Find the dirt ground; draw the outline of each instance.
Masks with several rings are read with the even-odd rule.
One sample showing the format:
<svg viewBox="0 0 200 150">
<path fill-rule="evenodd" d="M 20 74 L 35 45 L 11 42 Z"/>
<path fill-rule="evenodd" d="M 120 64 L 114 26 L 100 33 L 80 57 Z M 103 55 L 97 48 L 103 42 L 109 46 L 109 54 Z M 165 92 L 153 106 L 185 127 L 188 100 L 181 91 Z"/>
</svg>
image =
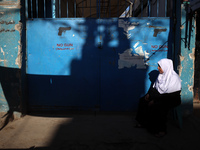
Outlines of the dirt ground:
<svg viewBox="0 0 200 150">
<path fill-rule="evenodd" d="M 159 139 L 142 128 L 135 128 L 134 114 L 113 114 L 109 113 L 105 114 L 95 113 L 84 114 L 76 113 L 57 115 L 52 114 L 48 115 L 43 114 L 27 115 L 21 118 L 15 118 L 14 121 L 8 123 L 0 132 L 0 149 L 17 149 L 60 150 L 189 150 L 200 150 L 200 114 L 198 117 L 198 112 L 200 109 L 200 104 L 194 106 L 195 109 L 194 114 L 183 118 L 183 128 L 180 129 L 176 120 L 169 119 L 168 124 L 168 131 L 167 135 Z M 1 119 L 3 118 L 3 114 L 1 114 Z"/>
</svg>

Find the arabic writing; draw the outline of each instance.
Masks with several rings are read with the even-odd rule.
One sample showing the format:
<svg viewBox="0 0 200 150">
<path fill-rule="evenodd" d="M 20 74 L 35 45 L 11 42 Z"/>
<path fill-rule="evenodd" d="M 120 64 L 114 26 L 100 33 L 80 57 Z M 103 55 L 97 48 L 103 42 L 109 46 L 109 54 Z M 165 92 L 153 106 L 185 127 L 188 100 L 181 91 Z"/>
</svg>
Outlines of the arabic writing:
<svg viewBox="0 0 200 150">
<path fill-rule="evenodd" d="M 1 22 L 0 20 L 0 24 L 4 24 L 8 25 L 11 24 L 15 24 L 15 21 L 12 20 L 7 22 L 7 21 L 2 20 Z"/>
<path fill-rule="evenodd" d="M 0 29 L 0 33 L 3 32 L 14 32 L 16 30 L 12 29 Z"/>
</svg>

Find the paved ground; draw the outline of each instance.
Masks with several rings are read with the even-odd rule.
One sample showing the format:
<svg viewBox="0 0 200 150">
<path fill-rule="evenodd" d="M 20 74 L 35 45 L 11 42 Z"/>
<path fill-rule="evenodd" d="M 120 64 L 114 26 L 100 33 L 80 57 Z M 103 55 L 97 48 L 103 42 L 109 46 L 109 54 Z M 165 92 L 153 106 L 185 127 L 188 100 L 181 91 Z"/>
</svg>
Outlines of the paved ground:
<svg viewBox="0 0 200 150">
<path fill-rule="evenodd" d="M 0 132 L 0 149 L 17 149 L 60 150 L 131 150 L 200 150 L 200 116 L 198 116 L 198 109 L 195 109 L 194 114 L 183 119 L 183 128 L 179 129 L 175 120 L 169 118 L 168 127 L 168 133 L 165 137 L 159 138 L 153 136 L 144 129 L 134 128 L 135 123 L 134 119 L 134 115 L 126 114 L 99 114 L 101 113 L 93 114 L 82 114 L 52 115 L 27 115 L 22 118 L 16 119 L 5 126 Z M 200 104 L 195 106 L 195 108 L 200 108 Z"/>
</svg>

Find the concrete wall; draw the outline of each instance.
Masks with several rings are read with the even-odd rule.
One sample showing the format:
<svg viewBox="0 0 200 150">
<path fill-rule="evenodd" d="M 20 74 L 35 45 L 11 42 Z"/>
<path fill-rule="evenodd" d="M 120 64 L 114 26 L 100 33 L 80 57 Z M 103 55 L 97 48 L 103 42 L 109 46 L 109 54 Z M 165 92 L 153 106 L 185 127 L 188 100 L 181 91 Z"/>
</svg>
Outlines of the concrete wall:
<svg viewBox="0 0 200 150">
<path fill-rule="evenodd" d="M 182 82 L 182 91 L 181 96 L 182 102 L 183 114 L 186 115 L 191 114 L 193 111 L 193 93 L 194 73 L 194 69 L 195 49 L 195 29 L 196 29 L 195 25 L 195 21 L 192 13 L 189 12 L 189 9 L 188 9 L 186 4 L 182 4 L 181 7 L 181 41 L 180 39 L 181 45 L 180 63 L 179 70 L 179 74 L 181 78 Z"/>
<path fill-rule="evenodd" d="M 10 112 L 16 111 L 20 111 L 21 93 L 21 76 L 22 56 L 21 35 L 22 24 L 20 21 L 20 0 L 0 0 L 0 110 L 1 112 L 12 111 Z"/>
</svg>

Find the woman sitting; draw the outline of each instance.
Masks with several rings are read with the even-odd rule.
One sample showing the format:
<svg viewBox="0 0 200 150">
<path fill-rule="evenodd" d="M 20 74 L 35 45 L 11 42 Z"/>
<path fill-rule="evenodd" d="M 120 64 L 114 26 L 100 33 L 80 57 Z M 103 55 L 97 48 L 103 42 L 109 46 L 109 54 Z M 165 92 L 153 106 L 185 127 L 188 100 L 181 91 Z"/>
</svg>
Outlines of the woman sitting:
<svg viewBox="0 0 200 150">
<path fill-rule="evenodd" d="M 159 74 L 153 86 L 145 96 L 140 99 L 137 112 L 136 119 L 138 123 L 137 127 L 145 127 L 156 136 L 159 137 L 164 136 L 166 133 L 166 127 L 167 117 L 168 111 L 172 108 L 177 106 L 181 104 L 181 99 L 180 95 L 181 89 L 181 80 L 177 73 L 175 72 L 173 68 L 173 64 L 172 60 L 168 59 L 161 59 L 158 63 L 158 68 Z"/>
</svg>

